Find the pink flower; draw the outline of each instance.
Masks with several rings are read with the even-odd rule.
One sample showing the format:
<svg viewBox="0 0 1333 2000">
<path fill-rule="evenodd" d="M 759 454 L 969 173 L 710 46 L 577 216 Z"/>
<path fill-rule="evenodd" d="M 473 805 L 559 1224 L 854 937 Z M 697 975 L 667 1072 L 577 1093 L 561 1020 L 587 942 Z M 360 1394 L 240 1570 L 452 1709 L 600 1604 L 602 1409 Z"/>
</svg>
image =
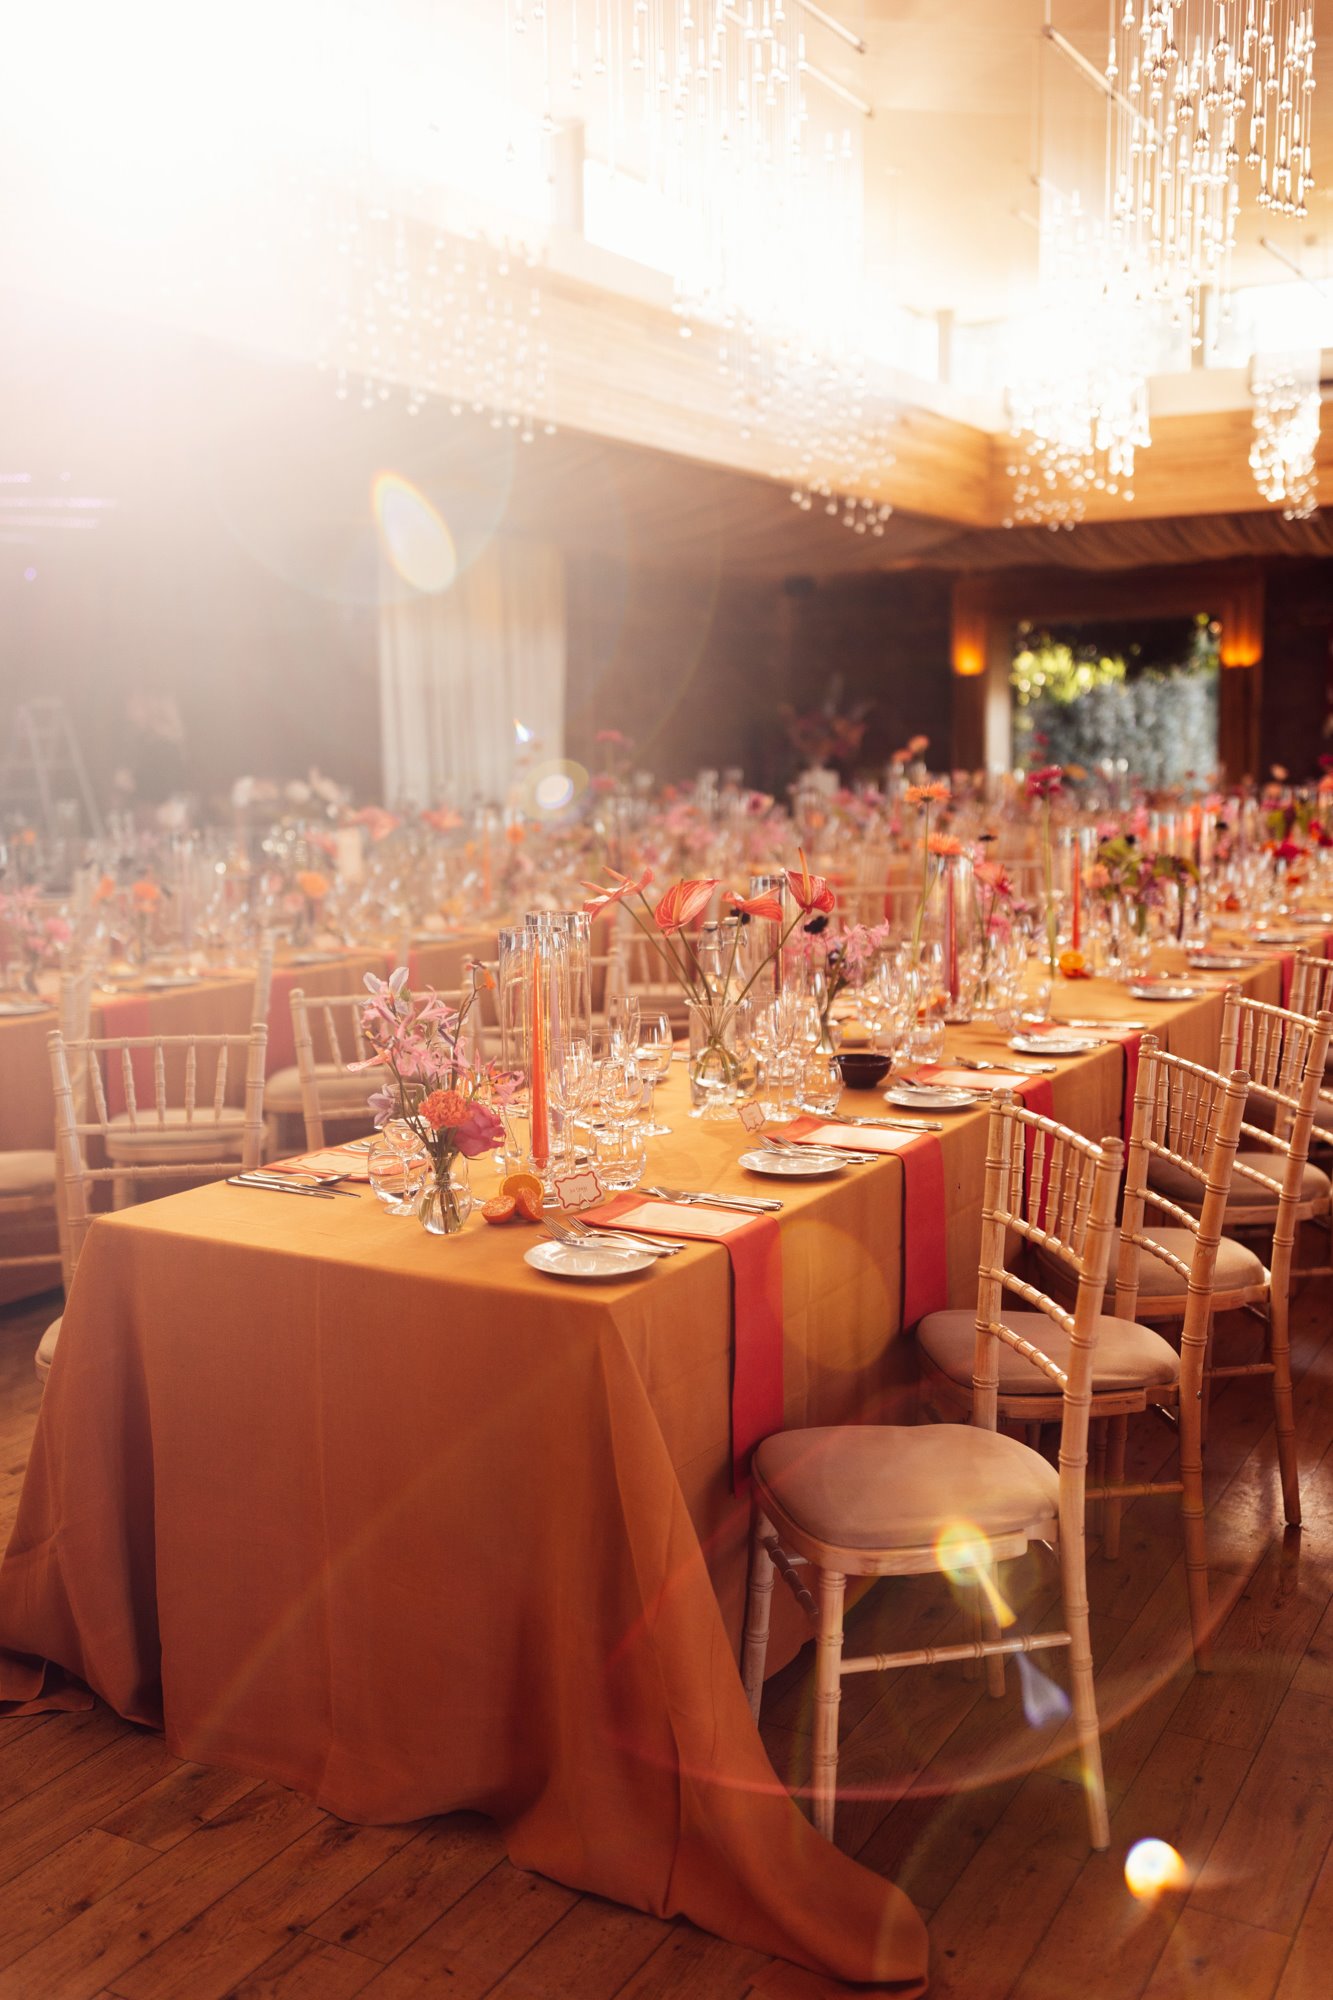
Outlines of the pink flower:
<svg viewBox="0 0 1333 2000">
<path fill-rule="evenodd" d="M 770 894 L 749 899 L 730 891 L 726 899 L 734 911 L 751 917 L 781 922 L 784 915 L 782 904 L 776 895 Z"/>
<path fill-rule="evenodd" d="M 1063 773 L 1061 766 L 1052 764 L 1028 773 L 1025 787 L 1027 798 L 1034 800 L 1049 801 L 1058 795 L 1062 789 Z"/>
<path fill-rule="evenodd" d="M 685 928 L 702 915 L 707 908 L 718 886 L 716 878 L 685 879 L 674 884 L 663 893 L 654 912 L 655 924 L 663 934 L 673 934 Z"/>
<path fill-rule="evenodd" d="M 811 874 L 802 848 L 798 852 L 801 865 L 800 872 L 787 870 L 788 887 L 799 908 L 806 914 L 832 912 L 836 903 L 836 895 L 825 877 Z"/>
<path fill-rule="evenodd" d="M 614 885 L 609 887 L 585 881 L 581 885 L 591 892 L 590 898 L 582 905 L 583 913 L 595 916 L 600 914 L 632 894 L 641 895 L 653 879 L 653 870 L 649 868 L 636 880 L 608 867 L 606 872 L 615 878 Z"/>
<path fill-rule="evenodd" d="M 504 1139 L 504 1128 L 501 1119 L 490 1107 L 474 1098 L 469 1105 L 463 1119 L 453 1130 L 454 1141 L 458 1149 L 465 1157 L 474 1158 L 497 1147 Z"/>
</svg>

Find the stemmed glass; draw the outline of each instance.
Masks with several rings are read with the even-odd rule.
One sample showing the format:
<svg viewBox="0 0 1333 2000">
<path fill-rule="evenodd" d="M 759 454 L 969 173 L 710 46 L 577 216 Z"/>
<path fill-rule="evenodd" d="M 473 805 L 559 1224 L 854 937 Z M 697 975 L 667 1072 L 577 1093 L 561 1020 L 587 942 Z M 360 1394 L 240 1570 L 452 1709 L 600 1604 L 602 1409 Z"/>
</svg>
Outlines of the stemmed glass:
<svg viewBox="0 0 1333 2000">
<path fill-rule="evenodd" d="M 655 1090 L 669 1074 L 673 1055 L 674 1038 L 669 1017 L 664 1013 L 654 1013 L 640 1019 L 635 1060 L 638 1072 L 647 1089 L 646 1109 L 648 1122 L 641 1127 L 642 1137 L 668 1135 L 671 1128 L 656 1121 L 654 1106 Z"/>
<path fill-rule="evenodd" d="M 621 994 L 609 1002 L 607 1009 L 607 1022 L 613 1047 L 618 1046 L 632 1054 L 639 1042 L 640 1026 L 640 1001 L 636 995 Z"/>
</svg>

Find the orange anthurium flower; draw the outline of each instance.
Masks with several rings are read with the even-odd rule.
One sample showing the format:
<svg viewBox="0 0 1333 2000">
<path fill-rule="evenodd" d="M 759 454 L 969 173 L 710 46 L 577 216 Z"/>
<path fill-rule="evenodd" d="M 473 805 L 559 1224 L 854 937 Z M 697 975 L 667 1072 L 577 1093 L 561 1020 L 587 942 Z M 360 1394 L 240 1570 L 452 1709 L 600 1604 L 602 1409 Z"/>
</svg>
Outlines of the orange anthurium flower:
<svg viewBox="0 0 1333 2000">
<path fill-rule="evenodd" d="M 717 879 L 687 879 L 676 882 L 664 892 L 655 909 L 654 916 L 658 929 L 665 934 L 678 932 L 690 924 L 706 910 L 718 885 Z"/>
<path fill-rule="evenodd" d="M 799 908 L 806 913 L 814 912 L 829 913 L 835 908 L 836 896 L 825 877 L 811 874 L 802 848 L 798 852 L 801 865 L 800 871 L 787 871 L 787 882 L 792 895 Z"/>
<path fill-rule="evenodd" d="M 328 894 L 330 886 L 328 878 L 317 870 L 304 870 L 297 873 L 296 882 L 301 892 L 309 901 L 320 901 Z"/>
<path fill-rule="evenodd" d="M 157 883 L 147 878 L 135 881 L 131 890 L 132 899 L 135 905 L 142 909 L 154 907 L 161 899 L 162 891 Z"/>
<path fill-rule="evenodd" d="M 596 916 L 633 894 L 641 895 L 653 879 L 653 871 L 648 867 L 637 881 L 609 867 L 606 872 L 614 877 L 614 886 L 599 885 L 584 880 L 581 885 L 591 892 L 590 899 L 582 905 L 583 913 Z"/>
<path fill-rule="evenodd" d="M 728 892 L 727 900 L 734 911 L 752 917 L 781 922 L 784 916 L 782 904 L 776 895 L 771 894 L 750 898 L 743 897 L 733 892 Z"/>
</svg>

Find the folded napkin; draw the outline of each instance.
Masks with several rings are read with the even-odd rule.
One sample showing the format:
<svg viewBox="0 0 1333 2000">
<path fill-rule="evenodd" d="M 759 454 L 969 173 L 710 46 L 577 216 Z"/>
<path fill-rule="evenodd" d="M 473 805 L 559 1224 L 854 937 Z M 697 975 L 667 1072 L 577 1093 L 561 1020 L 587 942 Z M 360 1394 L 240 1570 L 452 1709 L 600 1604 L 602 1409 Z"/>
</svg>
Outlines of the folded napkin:
<svg viewBox="0 0 1333 2000">
<path fill-rule="evenodd" d="M 312 1174 L 337 1174 L 347 1179 L 369 1182 L 368 1157 L 364 1148 L 347 1149 L 331 1148 L 267 1164 L 269 1170 L 284 1173 L 302 1171 Z"/>
<path fill-rule="evenodd" d="M 617 1196 L 582 1215 L 588 1223 L 721 1243 L 726 1247 L 731 1264 L 733 1341 L 732 1346 L 731 1425 L 733 1490 L 740 1491 L 748 1484 L 750 1455 L 762 1439 L 783 1427 L 783 1299 L 780 1239 L 776 1217 L 643 1200 L 632 1193 Z"/>
<path fill-rule="evenodd" d="M 987 1094 L 1006 1089 L 1018 1090 L 1031 1079 L 1024 1073 L 1006 1069 L 995 1072 L 952 1068 L 948 1066 L 922 1065 L 914 1074 L 914 1080 L 930 1087 L 967 1089 L 980 1094 Z"/>
<path fill-rule="evenodd" d="M 903 1159 L 903 1187 L 902 1326 L 907 1327 L 948 1304 L 946 1189 L 942 1146 L 934 1134 L 822 1123 L 813 1118 L 800 1118 L 787 1128 L 787 1136 L 799 1141 L 850 1150 L 895 1154 Z"/>
</svg>

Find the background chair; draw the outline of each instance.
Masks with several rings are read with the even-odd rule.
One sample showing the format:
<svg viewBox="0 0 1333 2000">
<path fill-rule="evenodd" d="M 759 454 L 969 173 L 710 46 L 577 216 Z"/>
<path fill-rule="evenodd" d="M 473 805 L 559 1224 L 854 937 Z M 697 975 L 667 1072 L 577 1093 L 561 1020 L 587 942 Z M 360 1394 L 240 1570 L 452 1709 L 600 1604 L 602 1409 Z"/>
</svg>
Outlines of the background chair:
<svg viewBox="0 0 1333 2000">
<path fill-rule="evenodd" d="M 258 1166 L 263 1152 L 262 1094 L 267 1028 L 257 1021 L 248 1035 L 98 1038 L 68 1044 L 58 1029 L 47 1037 L 55 1101 L 57 1186 L 62 1267 L 67 1294 L 94 1214 L 94 1190 L 109 1186 L 114 1208 L 129 1206 L 149 1181 L 168 1194 L 187 1184 L 225 1178 L 233 1172 Z M 125 1155 L 122 1118 L 108 1112 L 103 1060 L 119 1063 L 132 1131 L 154 1135 L 167 1157 L 157 1160 Z M 235 1115 L 225 1099 L 232 1055 L 244 1052 L 244 1100 L 238 1142 Z M 134 1057 L 148 1050 L 155 1086 L 151 1104 L 140 1104 L 135 1088 Z M 167 1102 L 167 1053 L 183 1049 L 183 1102 Z M 45 1332 L 35 1357 L 39 1379 L 46 1380 L 61 1328 L 59 1319 Z M 200 1059 L 212 1056 L 212 1093 L 201 1098 L 198 1087 Z M 80 1107 L 75 1078 L 82 1063 L 92 1105 Z"/>
</svg>

